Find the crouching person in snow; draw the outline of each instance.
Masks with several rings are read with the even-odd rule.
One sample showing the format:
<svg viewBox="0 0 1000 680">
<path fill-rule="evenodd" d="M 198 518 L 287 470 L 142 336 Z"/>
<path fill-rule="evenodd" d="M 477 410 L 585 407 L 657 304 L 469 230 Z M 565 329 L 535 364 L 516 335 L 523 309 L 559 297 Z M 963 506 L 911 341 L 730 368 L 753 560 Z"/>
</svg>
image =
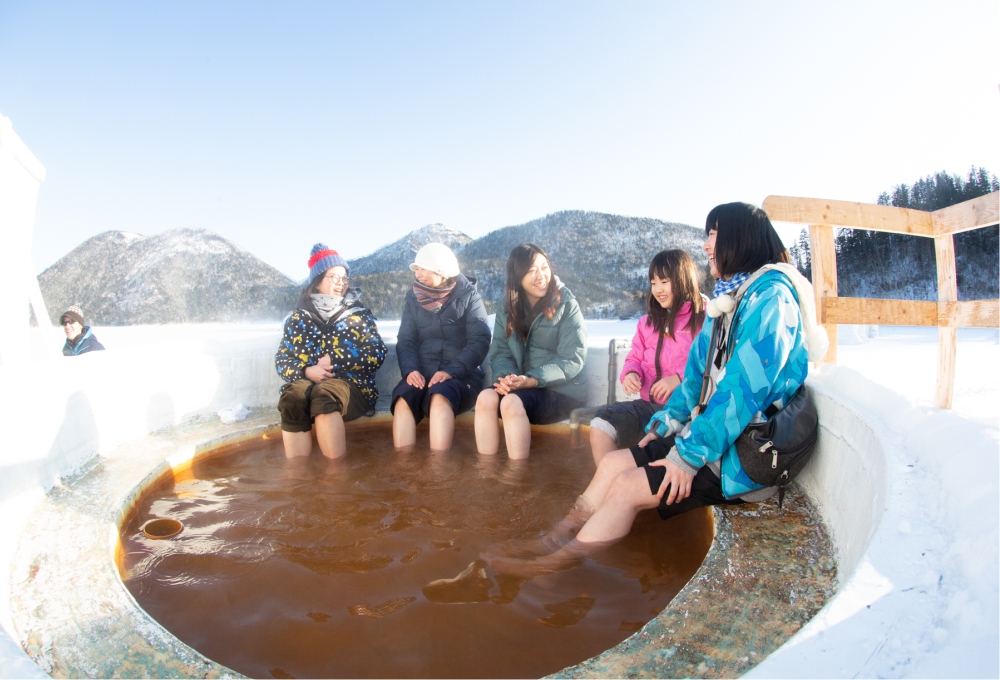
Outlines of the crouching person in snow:
<svg viewBox="0 0 1000 680">
<path fill-rule="evenodd" d="M 635 446 L 610 452 L 601 459 L 594 478 L 565 519 L 537 544 L 535 560 L 511 559 L 509 548 L 489 557 L 497 571 L 533 575 L 569 568 L 595 547 L 626 537 L 638 512 L 655 508 L 663 520 L 705 506 L 761 501 L 778 491 L 753 482 L 743 469 L 734 443 L 747 425 L 774 404 L 786 404 L 806 379 L 809 361 L 823 357 L 829 344 L 824 330 L 816 325 L 811 286 L 788 262 L 787 253 L 764 211 L 746 203 L 733 203 L 717 206 L 707 215 L 705 246 L 712 275 L 719 279 L 707 311 L 711 323 L 705 323 L 691 347 L 682 382 L 646 426 L 646 436 Z M 696 410 L 702 398 L 703 375 L 708 361 L 712 365 L 702 413 Z M 721 324 L 721 339 L 714 348 L 711 341 L 715 324 Z"/>
<path fill-rule="evenodd" d="M 322 244 L 315 244 L 308 262 L 311 283 L 302 293 L 295 309 L 285 322 L 283 338 L 275 357 L 276 370 L 286 384 L 282 386 L 278 403 L 285 454 L 290 458 L 310 455 L 312 448 L 311 430 L 314 424 L 320 449 L 324 456 L 333 459 L 346 454 L 345 422 L 367 415 L 373 415 L 378 394 L 374 377 L 386 354 L 386 348 L 380 336 L 372 313 L 360 304 L 360 290 L 348 288 L 349 269 L 345 260 L 335 251 Z"/>
<path fill-rule="evenodd" d="M 426 416 L 430 418 L 429 437 L 431 450 L 449 450 L 453 439 L 455 415 L 471 410 L 486 378 L 481 368 L 489 350 L 491 337 L 484 305 L 475 287 L 475 279 L 468 279 L 460 273 L 458 262 L 453 252 L 445 244 L 431 243 L 420 248 L 411 267 L 417 279 L 405 298 L 396 348 L 402 379 L 392 392 L 393 434 L 395 446 L 400 448 L 415 445 L 417 424 Z"/>
<path fill-rule="evenodd" d="M 62 351 L 65 356 L 75 356 L 92 351 L 106 350 L 93 334 L 90 327 L 86 325 L 81 307 L 74 305 L 64 312 L 60 319 L 60 323 L 63 328 L 67 338 Z"/>
</svg>

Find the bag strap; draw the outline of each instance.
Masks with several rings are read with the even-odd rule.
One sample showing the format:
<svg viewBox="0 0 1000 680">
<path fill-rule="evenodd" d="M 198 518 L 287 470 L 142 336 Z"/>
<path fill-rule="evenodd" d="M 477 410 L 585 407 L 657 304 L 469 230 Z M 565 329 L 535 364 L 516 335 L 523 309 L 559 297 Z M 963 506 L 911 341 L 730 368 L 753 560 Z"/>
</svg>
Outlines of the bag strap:
<svg viewBox="0 0 1000 680">
<path fill-rule="evenodd" d="M 732 313 L 730 327 L 726 333 L 723 328 L 725 315 L 721 315 L 713 320 L 713 327 L 710 345 L 710 354 L 706 358 L 706 363 L 703 378 L 701 393 L 697 410 L 700 415 L 707 404 L 707 394 L 710 381 L 711 366 L 714 364 L 721 369 L 731 356 L 733 349 L 733 345 L 731 341 L 734 336 L 737 325 L 737 315 L 745 293 L 749 288 L 767 269 L 761 268 L 751 274 L 738 289 L 735 296 L 735 307 Z M 768 409 L 774 408 L 773 403 Z"/>
<path fill-rule="evenodd" d="M 712 320 L 713 325 L 709 348 L 709 352 L 706 359 L 701 391 L 697 408 L 697 413 L 700 414 L 704 409 L 707 404 L 707 397 L 710 380 L 711 367 L 715 360 L 718 350 L 717 346 L 720 339 L 722 323 L 718 323 L 725 317 L 719 316 Z"/>
<path fill-rule="evenodd" d="M 664 340 L 665 332 L 661 332 L 658 336 L 657 346 L 656 346 L 654 363 L 655 367 L 655 376 L 654 383 L 659 381 L 662 376 L 661 357 L 660 357 Z"/>
</svg>

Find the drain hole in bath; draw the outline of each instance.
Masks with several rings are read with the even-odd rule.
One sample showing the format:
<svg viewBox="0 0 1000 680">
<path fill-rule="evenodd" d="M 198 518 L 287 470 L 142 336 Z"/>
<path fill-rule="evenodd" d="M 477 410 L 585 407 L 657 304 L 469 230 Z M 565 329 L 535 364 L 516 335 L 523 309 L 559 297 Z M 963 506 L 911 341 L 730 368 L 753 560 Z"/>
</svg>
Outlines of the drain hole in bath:
<svg viewBox="0 0 1000 680">
<path fill-rule="evenodd" d="M 150 521 L 143 525 L 142 532 L 147 538 L 154 539 L 164 539 L 173 537 L 180 533 L 183 529 L 182 523 L 177 520 L 171 519 L 156 519 Z"/>
</svg>

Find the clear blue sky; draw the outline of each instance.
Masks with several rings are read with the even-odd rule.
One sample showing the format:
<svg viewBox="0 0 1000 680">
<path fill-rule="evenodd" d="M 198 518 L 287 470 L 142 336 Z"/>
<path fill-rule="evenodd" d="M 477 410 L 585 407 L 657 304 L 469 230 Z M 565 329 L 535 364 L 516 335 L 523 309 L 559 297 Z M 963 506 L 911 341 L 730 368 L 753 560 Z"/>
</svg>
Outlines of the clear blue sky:
<svg viewBox="0 0 1000 680">
<path fill-rule="evenodd" d="M 999 2 L 554 2 L 172 2 L 166 3 L 0 2 L 0 111 L 49 171 L 39 194 L 33 262 L 39 272 L 92 235 L 111 229 L 151 234 L 185 226 L 218 232 L 295 278 L 304 278 L 309 247 L 318 240 L 356 258 L 427 223 L 440 222 L 475 236 L 563 209 L 583 209 L 701 224 L 716 203 L 742 199 L 758 204 L 770 193 L 872 202 L 881 191 L 939 170 L 964 173 L 974 164 L 1000 174 L 1000 60 L 995 56 L 1000 14 Z"/>
</svg>

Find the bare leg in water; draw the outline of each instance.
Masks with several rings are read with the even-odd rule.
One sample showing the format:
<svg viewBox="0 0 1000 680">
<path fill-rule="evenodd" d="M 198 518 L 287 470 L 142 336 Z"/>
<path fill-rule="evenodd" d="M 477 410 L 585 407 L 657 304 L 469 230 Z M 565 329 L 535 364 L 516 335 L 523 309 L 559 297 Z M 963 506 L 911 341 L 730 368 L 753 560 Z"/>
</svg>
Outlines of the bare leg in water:
<svg viewBox="0 0 1000 680">
<path fill-rule="evenodd" d="M 547 535 L 539 539 L 500 546 L 498 553 L 488 553 L 483 555 L 498 572 L 529 577 L 566 570 L 575 566 L 595 550 L 613 543 L 627 535 L 638 511 L 657 507 L 661 494 L 651 494 L 645 471 L 636 465 L 630 451 L 626 449 L 612 452 L 603 457 L 592 481 L 565 518 L 555 525 Z"/>
</svg>

